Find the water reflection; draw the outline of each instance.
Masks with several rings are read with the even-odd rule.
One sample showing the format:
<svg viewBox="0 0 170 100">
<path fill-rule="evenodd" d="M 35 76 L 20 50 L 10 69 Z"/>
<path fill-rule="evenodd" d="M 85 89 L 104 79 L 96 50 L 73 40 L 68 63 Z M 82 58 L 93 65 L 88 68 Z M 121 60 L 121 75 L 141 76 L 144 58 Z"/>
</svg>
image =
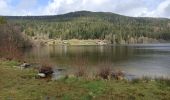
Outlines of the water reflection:
<svg viewBox="0 0 170 100">
<path fill-rule="evenodd" d="M 110 66 L 114 68 L 114 69 L 118 69 L 126 71 L 132 74 L 139 75 L 139 76 L 146 75 L 155 76 L 153 75 L 162 76 L 162 75 L 166 76 L 170 75 L 170 44 L 159 44 L 158 47 L 155 43 L 155 45 L 131 45 L 103 46 L 51 46 L 35 48 L 29 51 L 26 51 L 25 54 L 29 60 L 35 61 L 36 60 L 40 60 L 45 59 L 43 60 L 49 61 L 56 64 L 57 66 L 64 67 L 73 68 L 77 66 L 85 66 L 89 68 L 90 69 L 97 68 L 101 66 Z"/>
</svg>

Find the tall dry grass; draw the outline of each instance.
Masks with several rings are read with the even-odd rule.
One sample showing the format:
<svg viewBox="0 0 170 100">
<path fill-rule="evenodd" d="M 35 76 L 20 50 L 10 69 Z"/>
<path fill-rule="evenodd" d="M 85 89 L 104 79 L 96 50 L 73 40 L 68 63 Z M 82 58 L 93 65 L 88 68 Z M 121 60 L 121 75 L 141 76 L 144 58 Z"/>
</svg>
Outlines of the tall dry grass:
<svg viewBox="0 0 170 100">
<path fill-rule="evenodd" d="M 105 66 L 104 67 L 100 67 L 97 73 L 97 77 L 98 76 L 104 79 L 109 79 L 110 74 L 111 76 L 112 71 L 111 67 Z"/>
<path fill-rule="evenodd" d="M 78 67 L 75 73 L 75 76 L 78 77 L 83 77 L 87 76 L 87 69 L 85 67 L 81 66 L 79 67 Z"/>
</svg>

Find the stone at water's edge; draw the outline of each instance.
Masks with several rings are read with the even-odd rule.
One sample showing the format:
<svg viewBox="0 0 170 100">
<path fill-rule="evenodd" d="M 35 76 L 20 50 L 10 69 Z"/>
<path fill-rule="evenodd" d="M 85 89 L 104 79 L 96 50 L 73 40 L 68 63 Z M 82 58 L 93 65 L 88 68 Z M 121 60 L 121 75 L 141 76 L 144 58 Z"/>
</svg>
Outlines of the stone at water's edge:
<svg viewBox="0 0 170 100">
<path fill-rule="evenodd" d="M 43 73 L 38 73 L 38 76 L 41 78 L 45 78 L 47 76 Z"/>
<path fill-rule="evenodd" d="M 31 64 L 27 63 L 24 63 L 19 66 L 23 68 L 27 68 L 31 67 Z"/>
<path fill-rule="evenodd" d="M 54 73 L 53 69 L 50 67 L 42 67 L 39 69 L 39 73 L 42 73 L 46 75 L 46 76 L 51 75 Z"/>
<path fill-rule="evenodd" d="M 56 80 L 62 77 L 63 75 L 62 71 L 63 72 L 66 70 L 61 68 L 56 69 L 51 67 L 42 67 L 39 69 L 39 73 L 37 75 L 41 78 L 45 78 L 49 76 L 51 76 L 52 80 Z"/>
</svg>

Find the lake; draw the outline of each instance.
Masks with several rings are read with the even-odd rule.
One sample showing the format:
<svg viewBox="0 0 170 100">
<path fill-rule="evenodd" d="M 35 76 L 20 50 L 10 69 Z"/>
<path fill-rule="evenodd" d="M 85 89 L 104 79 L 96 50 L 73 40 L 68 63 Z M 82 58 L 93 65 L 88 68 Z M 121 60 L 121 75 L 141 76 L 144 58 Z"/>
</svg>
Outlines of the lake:
<svg viewBox="0 0 170 100">
<path fill-rule="evenodd" d="M 26 58 L 31 61 L 40 61 L 46 63 L 48 62 L 54 64 L 58 67 L 63 68 L 70 69 L 70 70 L 78 67 L 79 66 L 87 67 L 90 70 L 97 69 L 100 67 L 107 66 L 111 67 L 116 70 L 122 70 L 133 75 L 140 76 L 155 76 L 159 77 L 161 76 L 168 77 L 170 74 L 170 44 L 139 44 L 137 45 L 119 45 L 99 46 L 52 46 L 40 47 L 36 47 L 30 50 L 27 50 L 25 53 Z"/>
</svg>

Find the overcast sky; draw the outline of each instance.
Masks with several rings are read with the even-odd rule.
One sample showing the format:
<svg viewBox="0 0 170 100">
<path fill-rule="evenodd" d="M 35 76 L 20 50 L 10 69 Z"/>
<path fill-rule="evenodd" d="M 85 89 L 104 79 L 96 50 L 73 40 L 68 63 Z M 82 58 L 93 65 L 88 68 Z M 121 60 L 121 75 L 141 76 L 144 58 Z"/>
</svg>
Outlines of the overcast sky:
<svg viewBox="0 0 170 100">
<path fill-rule="evenodd" d="M 138 17 L 138 16 L 143 17 L 163 17 L 170 18 L 170 0 L 0 0 L 0 15 L 18 15 L 16 16 L 25 15 L 55 15 L 62 14 L 75 11 L 87 10 L 90 11 L 96 11 L 111 12 L 129 16 L 133 16 Z"/>
</svg>

